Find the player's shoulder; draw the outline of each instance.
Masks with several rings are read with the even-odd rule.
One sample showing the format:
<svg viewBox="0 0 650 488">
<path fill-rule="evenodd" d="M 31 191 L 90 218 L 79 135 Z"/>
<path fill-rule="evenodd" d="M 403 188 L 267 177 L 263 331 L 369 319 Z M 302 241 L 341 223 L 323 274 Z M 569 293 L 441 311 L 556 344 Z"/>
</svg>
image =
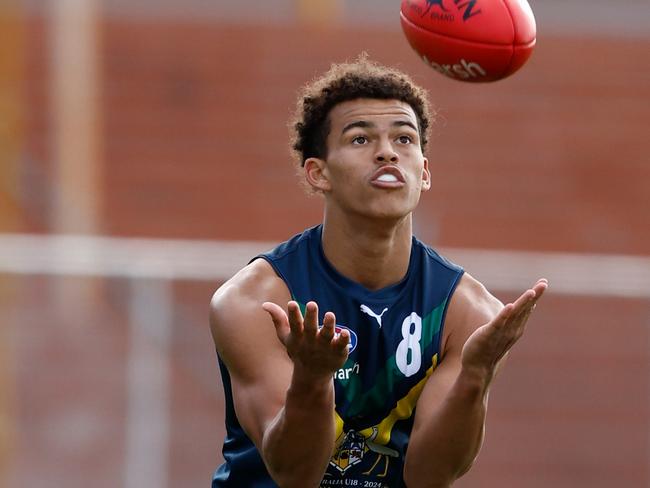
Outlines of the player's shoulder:
<svg viewBox="0 0 650 488">
<path fill-rule="evenodd" d="M 440 253 L 430 245 L 420 240 L 415 236 L 413 236 L 413 244 L 415 248 L 419 248 L 429 263 L 434 263 L 439 267 L 444 268 L 453 273 L 459 274 L 463 272 L 463 268 L 459 265 Z"/>
<path fill-rule="evenodd" d="M 457 307 L 464 310 L 481 309 L 487 314 L 491 314 L 496 315 L 504 305 L 478 280 L 465 271 L 459 282 L 452 299 L 452 303 Z"/>
<path fill-rule="evenodd" d="M 217 289 L 213 295 L 210 304 L 210 320 L 212 329 L 242 322 L 240 318 L 245 317 L 254 312 L 259 312 L 262 302 L 271 301 L 275 303 L 285 303 L 291 298 L 286 285 L 266 259 L 260 258 L 254 260 L 238 272 Z"/>
<path fill-rule="evenodd" d="M 274 327 L 268 315 L 262 308 L 262 304 L 267 301 L 285 305 L 290 300 L 290 294 L 282 279 L 278 277 L 271 265 L 264 258 L 254 260 L 216 290 L 210 303 L 209 323 L 216 351 L 227 367 L 233 381 L 251 382 L 260 377 L 258 369 L 262 357 L 268 362 L 277 365 L 286 355 L 282 350 L 282 346 L 277 339 Z"/>
<path fill-rule="evenodd" d="M 464 344 L 464 340 L 478 328 L 493 319 L 503 307 L 503 303 L 498 299 L 479 281 L 468 273 L 464 272 L 451 298 L 445 322 L 446 332 L 449 338 L 460 338 L 460 344 Z"/>
</svg>

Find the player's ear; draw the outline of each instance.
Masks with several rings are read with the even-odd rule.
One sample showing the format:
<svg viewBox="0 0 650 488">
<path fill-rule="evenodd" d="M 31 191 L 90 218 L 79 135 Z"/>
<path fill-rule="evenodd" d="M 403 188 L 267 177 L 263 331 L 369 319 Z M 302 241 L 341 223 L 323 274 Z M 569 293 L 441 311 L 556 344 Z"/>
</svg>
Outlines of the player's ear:
<svg viewBox="0 0 650 488">
<path fill-rule="evenodd" d="M 422 174 L 422 185 L 421 187 L 422 191 L 426 191 L 430 189 L 431 185 L 431 174 L 429 168 L 429 163 L 427 158 L 424 158 L 424 164 Z"/>
<path fill-rule="evenodd" d="M 327 168 L 325 160 L 318 158 L 312 157 L 305 160 L 304 168 L 306 181 L 315 191 L 322 192 L 328 192 L 331 188 L 328 176 Z"/>
</svg>

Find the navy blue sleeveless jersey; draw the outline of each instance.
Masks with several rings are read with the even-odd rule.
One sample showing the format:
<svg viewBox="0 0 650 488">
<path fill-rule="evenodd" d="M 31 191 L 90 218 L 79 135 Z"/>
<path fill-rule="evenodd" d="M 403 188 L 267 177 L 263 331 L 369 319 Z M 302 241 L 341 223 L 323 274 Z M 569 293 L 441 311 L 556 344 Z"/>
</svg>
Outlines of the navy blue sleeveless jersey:
<svg viewBox="0 0 650 488">
<path fill-rule="evenodd" d="M 299 303 L 303 312 L 306 302 L 315 301 L 319 306 L 320 324 L 326 311 L 332 311 L 336 314 L 337 331 L 348 329 L 350 334 L 349 356 L 343 367 L 334 373 L 336 438 L 335 448 L 321 484 L 322 488 L 344 486 L 397 488 L 404 486 L 402 476 L 404 459 L 414 418 L 416 402 L 427 379 L 439 362 L 444 319 L 449 301 L 463 271 L 414 237 L 408 271 L 403 281 L 377 291 L 369 290 L 338 273 L 323 255 L 320 225 L 298 235 L 269 252 L 256 257 L 266 259 L 286 284 L 293 299 Z M 226 436 L 223 447 L 224 463 L 214 473 L 212 488 L 256 487 L 263 488 L 276 486 L 269 476 L 258 452 L 239 424 L 234 410 L 229 374 L 223 363 L 219 360 L 226 400 Z"/>
</svg>

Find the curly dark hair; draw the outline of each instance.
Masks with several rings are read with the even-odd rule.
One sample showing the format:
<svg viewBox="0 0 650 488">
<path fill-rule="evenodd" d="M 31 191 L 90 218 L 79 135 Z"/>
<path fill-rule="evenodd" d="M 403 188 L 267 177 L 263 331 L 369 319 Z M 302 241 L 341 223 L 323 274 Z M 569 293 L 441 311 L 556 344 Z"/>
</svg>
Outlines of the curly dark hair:
<svg viewBox="0 0 650 488">
<path fill-rule="evenodd" d="M 399 100 L 411 106 L 417 116 L 422 152 L 426 149 L 431 114 L 427 95 L 425 90 L 413 82 L 409 76 L 400 71 L 369 60 L 364 53 L 351 63 L 333 64 L 325 74 L 304 86 L 299 96 L 296 111 L 290 126 L 292 134 L 291 143 L 298 167 L 304 166 L 306 159 L 313 157 L 324 159 L 327 155 L 326 140 L 330 129 L 329 114 L 333 107 L 340 103 L 361 98 Z"/>
</svg>

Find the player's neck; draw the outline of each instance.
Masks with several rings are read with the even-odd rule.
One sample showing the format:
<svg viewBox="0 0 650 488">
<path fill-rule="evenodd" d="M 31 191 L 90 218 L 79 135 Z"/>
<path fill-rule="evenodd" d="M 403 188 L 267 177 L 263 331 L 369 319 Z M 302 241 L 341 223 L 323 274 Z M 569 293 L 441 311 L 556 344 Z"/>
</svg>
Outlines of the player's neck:
<svg viewBox="0 0 650 488">
<path fill-rule="evenodd" d="M 339 273 L 371 290 L 377 290 L 399 282 L 406 275 L 409 265 L 412 240 L 412 223 L 410 214 L 392 225 L 382 222 L 357 221 L 348 218 L 344 219 L 329 218 L 326 214 L 323 224 L 322 246 L 326 257 Z"/>
</svg>

